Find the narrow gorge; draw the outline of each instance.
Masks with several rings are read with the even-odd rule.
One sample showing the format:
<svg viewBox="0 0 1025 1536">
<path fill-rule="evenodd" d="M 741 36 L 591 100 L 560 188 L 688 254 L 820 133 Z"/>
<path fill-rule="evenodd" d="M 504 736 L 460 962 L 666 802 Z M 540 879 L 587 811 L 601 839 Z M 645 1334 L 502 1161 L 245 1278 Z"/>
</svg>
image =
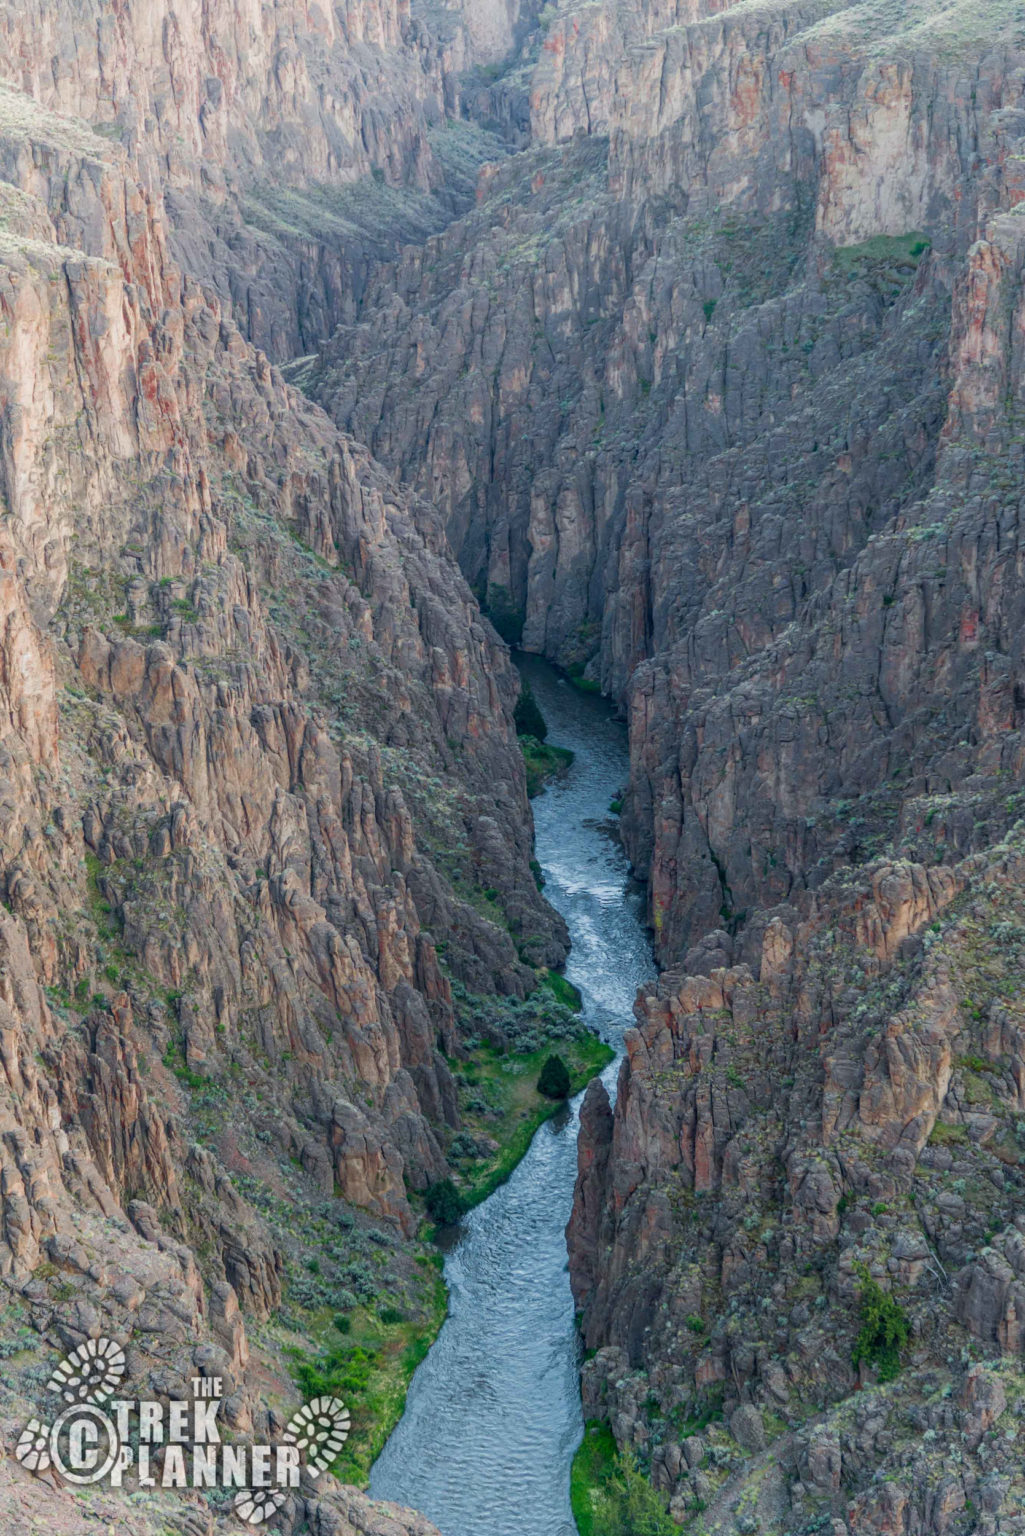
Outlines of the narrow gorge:
<svg viewBox="0 0 1025 1536">
<path fill-rule="evenodd" d="M 68 1479 L 44 1449 L 60 1359 L 109 1339 L 123 1355 L 124 1396 L 163 1406 L 215 1391 L 224 1441 L 281 1447 L 304 1401 L 343 1398 L 352 1427 L 327 1476 L 308 1463 L 266 1522 L 288 1536 L 563 1536 L 814 1536 L 1010 1536 L 1025 1532 L 1025 546 L 1025 11 L 1018 0 L 145 0 L 0 0 L 0 1528 L 6 1536 L 213 1536 L 245 1528 L 235 1488 L 143 1482 L 136 1434 L 124 1483 Z M 459 1507 L 434 1498 L 444 1459 L 416 1418 L 423 1386 L 491 1350 L 486 1453 L 455 1415 Z M 525 1285 L 487 1280 L 510 1328 L 459 1292 L 458 1263 L 486 1272 L 488 1222 L 505 1220 L 506 1257 L 524 1251 Z M 549 1055 L 565 1061 L 575 1106 L 552 1119 L 535 1083 Z M 539 1417 L 499 1469 L 489 1458 L 518 1391 Z M 549 1324 L 557 1386 L 527 1358 Z M 517 663 L 533 678 L 550 730 L 530 708 Z M 627 862 L 638 882 L 640 914 L 621 898 Z M 613 1071 L 594 1027 L 625 1053 Z M 455 1406 L 472 1384 L 440 1381 Z"/>
</svg>

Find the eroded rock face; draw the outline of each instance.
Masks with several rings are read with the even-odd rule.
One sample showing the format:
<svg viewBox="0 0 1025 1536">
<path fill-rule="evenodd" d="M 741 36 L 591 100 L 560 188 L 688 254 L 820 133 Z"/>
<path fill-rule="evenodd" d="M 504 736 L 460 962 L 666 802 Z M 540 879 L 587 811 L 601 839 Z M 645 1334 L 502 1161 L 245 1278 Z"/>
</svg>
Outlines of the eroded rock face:
<svg viewBox="0 0 1025 1536">
<path fill-rule="evenodd" d="M 536 888 L 523 766 L 512 723 L 517 676 L 447 551 L 439 518 L 294 391 L 240 332 L 218 294 L 172 260 L 164 194 L 220 153 L 214 125 L 196 124 L 194 89 L 229 19 L 159 13 L 53 6 L 7 13 L 7 58 L 25 89 L 0 86 L 0 310 L 0 524 L 0 1276 L 6 1287 L 5 1320 L 49 1353 L 107 1334 L 127 1344 L 132 1387 L 174 1397 L 196 1373 L 223 1376 L 232 1428 L 274 1437 L 285 1427 L 265 1399 L 298 1400 L 274 1337 L 253 1347 L 246 1325 L 298 1326 L 282 1304 L 323 1304 L 304 1268 L 311 1234 L 360 1295 L 375 1295 L 375 1273 L 416 1293 L 411 1194 L 449 1172 L 443 1148 L 460 1119 L 450 1061 L 463 1052 L 451 985 L 516 998 L 536 987 L 536 967 L 561 961 L 566 932 Z M 285 81 L 288 49 L 275 53 L 273 98 L 258 95 L 261 55 L 241 43 L 221 60 L 226 139 L 232 156 L 256 155 Z M 313 1483 L 288 1516 L 295 1531 L 430 1533 L 425 1521 Z M 33 1408 L 33 1379 L 13 1369 L 2 1410 L 10 1446 Z M 140 1532 L 180 1519 L 211 1531 L 229 1519 L 173 1501 L 137 1519 Z M 17 1472 L 0 1523 L 43 1508 L 43 1494 Z M 344 33 L 311 42 L 352 71 L 371 41 Z M 139 114 L 127 147 L 57 108 L 87 112 L 101 128 Z M 285 14 L 305 39 L 344 22 Z M 394 51 L 396 18 L 383 9 L 373 46 Z M 55 1494 L 47 1524 L 75 1518 Z M 346 26 L 371 25 L 371 8 L 355 7 Z M 265 11 L 237 26 L 268 27 Z"/>
<path fill-rule="evenodd" d="M 314 348 L 357 301 L 373 261 L 438 227 L 471 198 L 476 168 L 483 158 L 503 153 L 503 130 L 495 119 L 492 133 L 448 127 L 480 65 L 493 66 L 514 51 L 537 9 L 529 0 L 461 3 L 425 18 L 406 0 L 360 0 L 322 6 L 283 0 L 268 6 L 241 0 L 118 7 L 105 0 L 16 0 L 0 9 L 0 77 L 60 115 L 82 118 L 129 152 L 146 184 L 160 191 L 175 257 L 192 276 L 214 286 L 244 333 L 277 362 Z"/>
<path fill-rule="evenodd" d="M 890 864 L 828 883 L 803 919 L 793 908 L 777 911 L 757 942 L 746 934 L 739 963 L 698 976 L 669 971 L 638 1005 L 613 1117 L 600 1084 L 588 1092 L 570 1239 L 571 1275 L 592 1357 L 584 1367 L 584 1405 L 645 1459 L 681 1522 L 692 1517 L 700 1499 L 715 1531 L 743 1530 L 743 1514 L 793 1530 L 826 1511 L 839 1531 L 943 1530 L 935 1501 L 941 1488 L 951 1517 L 988 1489 L 992 1512 L 1014 1529 L 1024 1466 L 1018 1424 L 1004 1410 L 1021 1383 L 1022 1177 L 1018 1139 L 1022 1038 L 1016 1002 L 1022 854 L 1018 829 L 1004 846 L 941 870 Z M 872 1365 L 852 1365 L 852 1346 L 863 1320 L 860 1299 L 871 1278 L 898 1299 L 910 1330 L 895 1383 L 877 1387 Z M 1004 1476 L 997 1494 L 980 1446 L 989 1429 Z M 897 1512 L 878 1497 L 881 1474 Z M 989 1363 L 968 1368 L 976 1348 Z"/>
<path fill-rule="evenodd" d="M 639 8 L 609 5 L 562 13 L 545 33 L 531 83 L 533 149 L 482 175 L 477 209 L 421 249 L 410 249 L 367 290 L 357 322 L 340 330 L 309 381 L 315 396 L 441 506 L 465 572 L 523 632 L 525 645 L 588 671 L 621 697 L 638 662 L 689 640 L 694 690 L 771 641 L 929 479 L 944 411 L 943 353 L 949 331 L 951 274 L 938 249 L 964 251 L 987 212 L 1016 196 L 1017 172 L 1008 154 L 1018 93 L 1015 58 L 998 47 L 971 60 L 972 89 L 961 90 L 961 67 L 919 53 L 900 67 L 860 54 L 839 12 L 831 23 L 796 6 L 698 16 L 691 7 Z M 834 247 L 917 230 L 935 242 L 914 286 L 915 258 L 847 269 Z M 915 164 L 893 165 L 910 141 Z"/>
<path fill-rule="evenodd" d="M 635 1452 L 680 1521 L 711 1531 L 998 1532 L 1021 1525 L 1022 1053 L 1020 480 L 1022 50 L 1008 19 L 968 5 L 875 15 L 848 4 L 518 3 L 199 6 L 40 0 L 0 8 L 0 490 L 0 1267 L 21 1326 L 56 1350 L 107 1330 L 132 1343 L 132 1380 L 168 1394 L 197 1368 L 231 1383 L 226 1413 L 239 1432 L 280 1430 L 257 1384 L 274 1363 L 266 1329 L 297 1294 L 323 1301 L 294 1241 L 313 1225 L 357 1296 L 374 1254 L 410 1287 L 411 1195 L 445 1174 L 461 1042 L 452 989 L 520 997 L 566 945 L 530 874 L 530 820 L 510 717 L 516 678 L 470 587 L 504 631 L 603 686 L 629 717 L 632 765 L 623 836 L 647 887 L 662 978 L 640 1000 L 615 1112 L 595 1087 L 585 1105 L 569 1259 L 588 1347 L 584 1401 Z M 895 1383 L 852 1355 L 869 1277 L 897 1298 L 910 1330 Z M 425 1531 L 422 1521 L 311 1487 L 286 1515 L 294 1531 Z M 24 1419 L 32 1380 L 18 1375 L 4 1431 Z"/>
</svg>

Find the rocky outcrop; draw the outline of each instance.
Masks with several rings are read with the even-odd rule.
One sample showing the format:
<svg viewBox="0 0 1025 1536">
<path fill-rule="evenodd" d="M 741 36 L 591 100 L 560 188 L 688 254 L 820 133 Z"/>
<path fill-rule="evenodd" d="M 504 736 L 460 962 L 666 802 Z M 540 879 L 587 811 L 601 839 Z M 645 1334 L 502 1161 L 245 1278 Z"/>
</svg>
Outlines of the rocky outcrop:
<svg viewBox="0 0 1025 1536">
<path fill-rule="evenodd" d="M 441 508 L 464 570 L 504 630 L 620 699 L 630 721 L 632 772 L 622 829 L 647 893 L 663 981 L 640 1003 L 614 1114 L 596 1088 L 586 1103 L 569 1249 L 586 1345 L 585 1410 L 605 1416 L 694 1529 L 954 1530 L 1013 1528 L 1022 1455 L 1007 1425 L 999 1487 L 978 1452 L 975 1400 L 1017 1390 L 1020 1187 L 1016 1133 L 1020 1048 L 1013 1016 L 1021 751 L 1018 558 L 1021 50 L 1002 19 L 956 11 L 867 19 L 859 8 L 621 6 L 612 3 L 548 13 L 530 83 L 531 147 L 481 175 L 476 209 L 384 269 L 304 379 L 308 390 Z M 911 1336 L 899 1383 L 881 1385 L 852 1355 L 870 1278 L 900 1298 Z M 919 1465 L 901 1446 L 924 1434 L 931 1449 Z M 989 1375 L 967 1375 L 971 1349 L 982 1351 Z"/>
<path fill-rule="evenodd" d="M 1013 52 L 975 58 L 976 88 L 961 93 L 956 66 L 920 52 L 898 71 L 859 51 L 840 9 L 833 22 L 796 6 L 698 16 L 675 6 L 643 12 L 610 4 L 561 13 L 544 36 L 531 87 L 534 148 L 483 174 L 475 211 L 380 275 L 309 377 L 309 389 L 383 458 L 440 503 L 465 572 L 533 648 L 586 670 L 621 697 L 637 664 L 699 633 L 697 662 L 714 680 L 786 628 L 800 609 L 930 477 L 944 406 L 942 360 L 950 313 L 950 268 L 938 251 L 963 253 L 987 212 L 1018 195 L 1011 144 L 1018 85 Z M 934 244 L 915 285 L 915 240 L 848 257 L 846 246 L 921 230 Z M 894 175 L 887 167 L 910 136 L 915 165 Z M 878 183 L 860 185 L 851 157 L 878 170 Z M 818 430 L 818 407 L 828 395 L 832 437 Z"/>
<path fill-rule="evenodd" d="M 308 1345 L 304 1319 L 378 1292 L 429 1307 L 410 1244 L 420 1191 L 443 1176 L 460 1113 L 451 1063 L 464 1051 L 455 1000 L 523 996 L 566 944 L 530 873 L 530 820 L 511 718 L 517 683 L 495 626 L 615 697 L 629 719 L 632 767 L 622 832 L 642 874 L 663 977 L 641 997 L 614 1112 L 599 1087 L 586 1099 L 569 1257 L 587 1345 L 584 1398 L 694 1529 L 985 1534 L 1020 1525 L 1021 1183 L 1021 714 L 1020 511 L 1022 50 L 1010 14 L 964 5 L 873 13 L 851 4 L 530 3 L 112 6 L 102 0 L 0 5 L 0 491 L 0 1267 L 20 1326 L 57 1348 L 106 1330 L 133 1343 L 132 1378 L 166 1394 L 195 1367 L 229 1377 L 232 1426 L 276 1431 L 266 1398 L 288 1394 L 280 1349 Z M 286 1515 L 296 1532 L 419 1528 L 347 1492 L 308 1493 Z M 869 1300 L 888 1292 L 907 1326 L 895 1380 L 859 1337 Z M 19 1365 L 3 1409 L 24 1416 L 39 1383 Z"/>
<path fill-rule="evenodd" d="M 84 119 L 111 141 L 123 145 L 149 187 L 160 190 L 174 254 L 191 276 L 214 286 L 244 333 L 278 363 L 317 346 L 358 299 L 373 263 L 407 240 L 421 240 L 471 199 L 477 165 L 503 150 L 502 135 L 458 124 L 464 80 L 473 93 L 475 73 L 513 52 L 536 9 L 517 0 L 463 3 L 425 17 L 406 0 L 313 6 L 293 0 L 262 6 L 236 1 L 117 7 L 104 0 L 35 0 L 0 7 L 0 77 L 59 115 Z"/>
</svg>

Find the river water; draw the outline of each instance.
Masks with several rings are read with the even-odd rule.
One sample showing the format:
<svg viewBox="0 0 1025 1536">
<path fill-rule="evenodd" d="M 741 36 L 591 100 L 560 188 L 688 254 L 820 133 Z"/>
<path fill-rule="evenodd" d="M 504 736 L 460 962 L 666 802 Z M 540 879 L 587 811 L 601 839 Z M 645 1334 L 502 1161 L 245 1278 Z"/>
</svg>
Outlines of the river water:
<svg viewBox="0 0 1025 1536">
<path fill-rule="evenodd" d="M 583 1431 L 578 1384 L 579 1357 L 564 1235 L 572 1204 L 580 1096 L 542 1127 L 510 1180 L 465 1218 L 444 1262 L 451 1309 L 438 1338 L 413 1378 L 403 1417 L 371 1471 L 371 1494 L 422 1510 L 445 1536 L 576 1536 L 569 1500 L 569 1466 Z M 543 663 L 526 657 L 521 664 L 549 724 L 549 741 L 576 753 L 570 773 L 533 801 L 537 856 L 546 878 L 545 895 L 568 922 L 573 947 L 565 972 L 583 994 L 585 1020 L 616 1048 L 617 1058 L 602 1075 L 612 1092 L 636 989 L 654 970 L 638 892 L 630 883 L 626 858 L 613 836 L 609 805 L 628 777 L 626 732 L 602 699 L 580 693 Z"/>
</svg>

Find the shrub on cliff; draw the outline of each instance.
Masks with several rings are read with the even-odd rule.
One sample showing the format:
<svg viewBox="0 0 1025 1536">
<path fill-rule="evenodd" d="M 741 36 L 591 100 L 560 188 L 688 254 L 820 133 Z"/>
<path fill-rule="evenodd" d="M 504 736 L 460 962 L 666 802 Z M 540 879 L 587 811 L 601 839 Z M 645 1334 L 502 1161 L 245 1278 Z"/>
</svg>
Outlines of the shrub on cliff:
<svg viewBox="0 0 1025 1536">
<path fill-rule="evenodd" d="M 534 736 L 522 735 L 518 738 L 524 760 L 528 794 L 532 799 L 542 790 L 547 782 L 565 772 L 573 761 L 574 754 L 568 749 L 541 743 Z"/>
<path fill-rule="evenodd" d="M 863 1265 L 858 1269 L 863 1282 L 859 1295 L 862 1325 L 852 1351 L 852 1363 L 856 1368 L 863 1360 L 875 1367 L 880 1382 L 894 1381 L 900 1370 L 900 1353 L 910 1337 L 910 1324 L 905 1314 L 891 1294 L 883 1290 Z"/>
<path fill-rule="evenodd" d="M 571 1486 L 571 1503 L 580 1536 L 678 1536 L 679 1528 L 666 1511 L 666 1498 L 653 1488 L 638 1467 L 630 1451 L 619 1453 L 608 1424 L 588 1423 L 584 1440 L 574 1459 Z"/>
<path fill-rule="evenodd" d="M 561 1006 L 575 1013 L 581 1013 L 583 1006 L 582 994 L 579 989 L 564 976 L 557 972 L 549 970 L 543 974 L 543 983 L 554 996 Z"/>
<path fill-rule="evenodd" d="M 542 1095 L 555 1100 L 568 1098 L 571 1087 L 570 1074 L 564 1061 L 559 1055 L 551 1055 L 545 1060 L 538 1082 L 538 1090 Z"/>
<path fill-rule="evenodd" d="M 528 682 L 524 682 L 514 710 L 514 721 L 517 733 L 521 736 L 530 736 L 543 743 L 547 737 L 548 727 L 542 712 Z"/>
<path fill-rule="evenodd" d="M 509 590 L 503 586 L 493 585 L 488 588 L 486 600 L 483 605 L 484 611 L 501 638 L 512 647 L 518 645 L 522 637 L 525 616 L 523 610 L 518 608 Z"/>
<path fill-rule="evenodd" d="M 429 1185 L 425 1192 L 425 1206 L 432 1219 L 440 1225 L 451 1225 L 457 1222 L 463 1211 L 463 1202 L 451 1178 L 445 1178 Z"/>
</svg>

